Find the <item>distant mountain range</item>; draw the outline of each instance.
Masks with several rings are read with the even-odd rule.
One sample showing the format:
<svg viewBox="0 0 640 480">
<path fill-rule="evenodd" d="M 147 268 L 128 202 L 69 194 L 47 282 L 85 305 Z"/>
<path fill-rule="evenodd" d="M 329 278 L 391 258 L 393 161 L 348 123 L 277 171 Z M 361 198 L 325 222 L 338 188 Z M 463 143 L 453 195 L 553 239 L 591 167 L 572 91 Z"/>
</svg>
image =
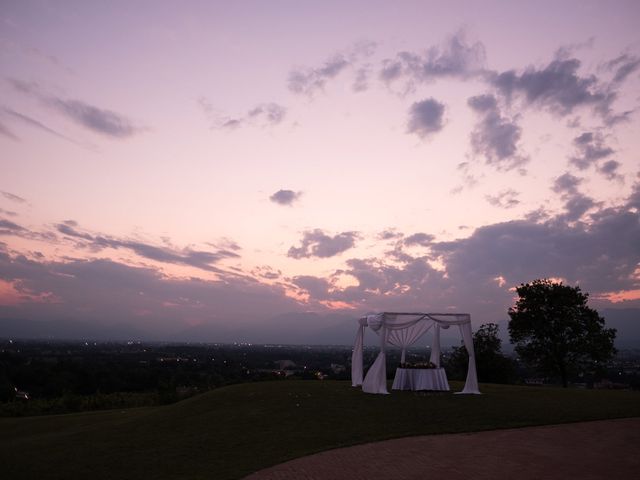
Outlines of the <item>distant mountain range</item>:
<svg viewBox="0 0 640 480">
<path fill-rule="evenodd" d="M 356 315 L 342 313 L 328 314 L 304 313 L 288 313 L 277 316 L 256 324 L 235 324 L 231 322 L 222 322 L 215 324 L 205 324 L 179 329 L 169 334 L 157 334 L 152 331 L 123 323 L 109 325 L 84 322 L 76 320 L 60 320 L 52 321 L 0 318 L 0 338 L 92 340 L 110 340 L 115 341 L 138 340 L 186 342 L 211 342 L 224 343 L 241 342 L 287 344 L 341 344 L 348 345 L 352 344 L 357 330 Z M 640 348 L 640 308 L 628 309 L 604 309 L 600 311 L 606 321 L 606 326 L 617 329 L 616 347 L 621 348 Z M 442 346 L 447 347 L 461 344 L 456 332 L 442 331 Z M 508 337 L 507 320 L 498 321 L 504 350 L 511 351 Z M 365 337 L 365 342 L 370 345 L 377 345 L 377 336 L 370 334 Z M 421 344 L 430 342 L 427 337 Z"/>
</svg>

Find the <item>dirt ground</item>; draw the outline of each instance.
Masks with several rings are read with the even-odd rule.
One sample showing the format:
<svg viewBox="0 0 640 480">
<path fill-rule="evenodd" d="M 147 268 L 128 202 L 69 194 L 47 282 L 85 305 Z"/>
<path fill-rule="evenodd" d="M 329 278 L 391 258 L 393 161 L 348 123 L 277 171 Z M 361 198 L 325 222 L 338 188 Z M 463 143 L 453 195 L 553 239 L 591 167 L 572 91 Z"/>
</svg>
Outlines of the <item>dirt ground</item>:
<svg viewBox="0 0 640 480">
<path fill-rule="evenodd" d="M 438 435 L 404 438 L 332 450 L 287 462 L 252 474 L 245 480 L 300 480 L 323 479 L 375 480 L 380 479 L 406 480 L 435 478 L 458 479 L 551 479 L 612 479 L 616 480 L 640 478 L 640 418 L 622 419 L 472 433 Z"/>
</svg>

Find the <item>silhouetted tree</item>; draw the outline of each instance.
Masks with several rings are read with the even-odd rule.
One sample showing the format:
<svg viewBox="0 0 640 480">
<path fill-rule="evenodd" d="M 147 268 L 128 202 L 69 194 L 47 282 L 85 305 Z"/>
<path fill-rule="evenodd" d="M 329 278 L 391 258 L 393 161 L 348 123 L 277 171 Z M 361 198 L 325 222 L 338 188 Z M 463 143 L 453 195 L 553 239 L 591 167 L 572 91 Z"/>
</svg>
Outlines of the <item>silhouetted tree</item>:
<svg viewBox="0 0 640 480">
<path fill-rule="evenodd" d="M 474 348 L 478 378 L 479 382 L 498 383 L 512 383 L 515 379 L 515 366 L 513 361 L 502 353 L 501 341 L 498 335 L 499 325 L 492 323 L 481 325 L 473 335 Z M 465 379 L 468 363 L 468 356 L 465 346 L 454 347 L 454 348 L 447 364 L 447 369 L 450 376 L 455 379 Z"/>
<path fill-rule="evenodd" d="M 604 328 L 604 320 L 597 311 L 587 306 L 588 294 L 582 292 L 578 286 L 572 287 L 546 279 L 523 284 L 516 288 L 519 297 L 514 307 L 510 308 L 508 313 L 511 319 L 508 326 L 511 341 L 515 346 L 515 350 L 522 360 L 544 374 L 560 377 L 563 387 L 567 387 L 569 376 L 579 368 L 586 368 L 609 359 L 616 353 L 613 346 L 616 330 Z"/>
</svg>

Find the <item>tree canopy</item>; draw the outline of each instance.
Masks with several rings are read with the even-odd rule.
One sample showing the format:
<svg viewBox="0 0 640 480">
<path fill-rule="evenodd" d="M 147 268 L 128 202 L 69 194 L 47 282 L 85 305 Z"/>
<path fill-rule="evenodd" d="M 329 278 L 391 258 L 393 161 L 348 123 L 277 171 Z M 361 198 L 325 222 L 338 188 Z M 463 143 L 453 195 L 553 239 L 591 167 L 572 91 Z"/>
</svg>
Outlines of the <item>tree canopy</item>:
<svg viewBox="0 0 640 480">
<path fill-rule="evenodd" d="M 611 358 L 616 353 L 613 346 L 616 330 L 605 328 L 605 320 L 593 309 L 587 306 L 588 294 L 581 291 L 580 286 L 573 287 L 546 279 L 539 279 L 516 288 L 519 297 L 514 307 L 509 308 L 510 321 L 508 327 L 511 341 L 515 346 L 515 350 L 522 360 L 544 374 L 560 378 L 564 387 L 568 386 L 568 378 L 580 368 L 587 369 Z"/>
</svg>

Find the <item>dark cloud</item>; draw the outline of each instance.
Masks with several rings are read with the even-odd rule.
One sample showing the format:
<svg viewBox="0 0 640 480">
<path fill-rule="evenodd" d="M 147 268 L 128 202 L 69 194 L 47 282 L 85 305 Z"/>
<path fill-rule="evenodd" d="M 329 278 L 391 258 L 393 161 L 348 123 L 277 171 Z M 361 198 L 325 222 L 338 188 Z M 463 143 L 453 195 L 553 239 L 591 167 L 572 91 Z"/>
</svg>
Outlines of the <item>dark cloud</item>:
<svg viewBox="0 0 640 480">
<path fill-rule="evenodd" d="M 577 191 L 577 187 L 584 181 L 580 178 L 573 175 L 567 172 L 555 179 L 552 189 L 557 193 L 574 193 Z"/>
<path fill-rule="evenodd" d="M 86 148 L 83 144 L 67 136 L 60 133 L 44 124 L 43 123 L 28 116 L 8 108 L 4 108 L 4 111 L 11 116 L 30 126 L 46 132 L 59 138 L 63 139 L 81 147 Z"/>
<path fill-rule="evenodd" d="M 377 238 L 381 240 L 391 240 L 403 237 L 403 234 L 399 232 L 392 228 L 384 230 L 377 235 Z"/>
<path fill-rule="evenodd" d="M 0 214 L 1 214 L 14 217 L 17 216 L 17 212 L 12 211 L 8 210 L 7 210 L 0 208 Z"/>
<path fill-rule="evenodd" d="M 19 141 L 19 138 L 7 127 L 4 124 L 0 123 L 0 135 L 2 135 L 10 139 L 15 141 Z"/>
<path fill-rule="evenodd" d="M 308 68 L 300 67 L 295 69 L 290 72 L 288 80 L 288 87 L 291 92 L 298 94 L 314 95 L 317 91 L 322 91 L 327 81 L 335 77 L 350 65 L 349 61 L 342 54 L 338 54 L 324 62 L 323 66 L 316 68 Z"/>
<path fill-rule="evenodd" d="M 197 103 L 211 123 L 211 128 L 218 129 L 226 129 L 233 130 L 247 125 L 270 126 L 274 126 L 279 124 L 285 119 L 287 112 L 287 108 L 279 104 L 272 102 L 258 104 L 252 108 L 244 115 L 233 117 L 223 115 L 216 110 L 210 100 L 204 96 L 200 96 L 197 100 Z"/>
<path fill-rule="evenodd" d="M 487 164 L 494 166 L 498 169 L 507 171 L 521 166 L 529 161 L 528 157 L 520 153 L 518 144 L 521 138 L 522 129 L 514 120 L 504 117 L 500 111 L 497 100 L 494 95 L 486 95 L 475 96 L 468 99 L 468 105 L 481 117 L 471 134 L 471 146 L 474 154 L 484 157 Z"/>
<path fill-rule="evenodd" d="M 27 200 L 24 198 L 6 191 L 0 191 L 0 195 L 9 200 L 16 203 L 23 204 L 27 203 Z"/>
<path fill-rule="evenodd" d="M 565 203 L 565 213 L 557 217 L 563 221 L 573 222 L 581 219 L 586 212 L 598 205 L 593 199 L 579 192 L 578 187 L 584 180 L 567 172 L 556 178 L 551 188 L 555 192 L 560 194 Z"/>
<path fill-rule="evenodd" d="M 350 276 L 357 280 L 357 285 L 350 286 L 341 290 L 335 289 L 329 292 L 329 300 L 346 302 L 357 305 L 364 309 L 400 311 L 408 309 L 424 309 L 426 305 L 437 309 L 436 305 L 445 305 L 440 299 L 443 293 L 448 287 L 448 281 L 441 272 L 434 270 L 428 263 L 426 257 L 414 258 L 406 255 L 406 260 L 390 264 L 378 259 L 351 259 L 346 262 L 348 268 L 337 273 Z"/>
<path fill-rule="evenodd" d="M 286 115 L 286 108 L 276 103 L 267 103 L 256 106 L 247 113 L 248 118 L 257 119 L 261 119 L 271 125 L 275 125 L 281 123 L 284 119 Z"/>
<path fill-rule="evenodd" d="M 0 218 L 0 235 L 20 235 L 28 231 L 27 229 L 15 223 L 5 219 Z"/>
<path fill-rule="evenodd" d="M 238 254 L 229 250 L 221 249 L 215 252 L 199 250 L 195 250 L 191 248 L 178 249 L 167 247 L 162 247 L 134 240 L 122 239 L 104 235 L 94 235 L 86 232 L 82 232 L 77 229 L 77 223 L 73 221 L 67 221 L 55 226 L 58 232 L 77 240 L 85 241 L 82 245 L 92 250 L 97 251 L 107 248 L 120 249 L 128 249 L 141 257 L 167 264 L 184 265 L 191 266 L 202 270 L 219 273 L 225 273 L 214 265 L 225 258 L 239 258 Z"/>
<path fill-rule="evenodd" d="M 100 134 L 115 138 L 125 138 L 130 137 L 142 131 L 142 129 L 136 126 L 127 118 L 123 115 L 110 110 L 100 108 L 78 100 L 68 100 L 55 97 L 52 97 L 46 100 L 48 105 L 77 124 Z"/>
<path fill-rule="evenodd" d="M 439 131 L 444 127 L 444 118 L 445 105 L 432 98 L 413 103 L 409 111 L 409 119 L 407 127 L 409 133 L 414 133 L 423 138 Z"/>
<path fill-rule="evenodd" d="M 615 160 L 609 160 L 601 164 L 597 171 L 604 175 L 607 179 L 612 180 L 621 180 L 622 176 L 618 172 L 619 168 L 621 167 L 621 163 Z"/>
<path fill-rule="evenodd" d="M 565 195 L 566 202 L 565 203 L 565 213 L 561 218 L 569 222 L 580 220 L 586 212 L 598 205 L 592 198 L 579 192 L 576 192 L 572 194 Z"/>
<path fill-rule="evenodd" d="M 359 64 L 361 60 L 372 55 L 377 45 L 372 42 L 360 42 L 343 53 L 338 53 L 328 59 L 320 67 L 297 67 L 290 72 L 288 78 L 288 88 L 293 93 L 307 95 L 312 97 L 317 93 L 323 91 L 327 82 L 335 78 L 340 74 L 350 68 L 356 68 L 356 78 L 352 88 L 356 91 L 362 91 L 369 87 L 367 82 L 369 69 L 367 64 L 363 65 Z"/>
<path fill-rule="evenodd" d="M 302 192 L 296 192 L 291 190 L 287 190 L 281 189 L 270 196 L 269 199 L 273 202 L 282 205 L 291 205 L 300 199 Z"/>
<path fill-rule="evenodd" d="M 172 278 L 155 269 L 136 267 L 105 259 L 95 260 L 37 261 L 21 256 L 12 256 L 0 248 L 0 278 L 10 283 L 21 297 L 20 303 L 14 306 L 0 305 L 0 318 L 26 318 L 36 320 L 74 319 L 95 324 L 108 324 L 123 323 L 140 328 L 161 338 L 169 338 L 188 327 L 187 323 L 210 324 L 214 327 L 213 340 L 220 341 L 220 336 L 225 330 L 252 322 L 253 327 L 260 327 L 258 321 L 283 312 L 299 312 L 303 309 L 296 301 L 286 296 L 281 286 L 264 284 L 239 277 L 228 277 L 220 281 Z"/>
<path fill-rule="evenodd" d="M 628 54 L 623 54 L 605 64 L 607 69 L 614 72 L 613 82 L 617 83 L 621 83 L 640 68 L 640 59 L 636 56 Z"/>
<path fill-rule="evenodd" d="M 33 240 L 46 241 L 44 242 L 52 243 L 57 240 L 56 236 L 51 232 L 41 232 L 35 231 L 9 220 L 0 218 L 0 236 L 13 236 Z"/>
<path fill-rule="evenodd" d="M 434 241 L 435 237 L 430 234 L 419 232 L 406 237 L 403 242 L 405 246 L 411 246 L 415 245 L 428 246 Z"/>
<path fill-rule="evenodd" d="M 595 75 L 582 76 L 578 71 L 581 65 L 580 59 L 572 58 L 558 58 L 541 68 L 531 66 L 520 73 L 513 70 L 487 75 L 490 82 L 508 101 L 517 96 L 522 98 L 526 104 L 545 109 L 555 114 L 563 116 L 573 113 L 575 109 L 582 107 L 589 107 L 602 116 L 607 123 L 611 123 L 614 115 L 611 111 L 611 105 L 617 96 L 616 91 L 606 87 Z"/>
<path fill-rule="evenodd" d="M 343 232 L 333 236 L 328 235 L 318 228 L 314 230 L 304 232 L 300 247 L 291 247 L 286 256 L 297 259 L 314 257 L 323 258 L 331 257 L 339 254 L 355 246 L 355 241 L 359 236 L 357 232 Z"/>
<path fill-rule="evenodd" d="M 640 182 L 633 186 L 633 193 L 626 203 L 617 207 L 604 209 L 576 191 L 580 181 L 565 175 L 556 182 L 557 190 L 569 194 L 567 211 L 555 216 L 539 211 L 527 219 L 493 224 L 478 228 L 467 238 L 443 242 L 429 242 L 427 255 L 416 257 L 405 253 L 390 255 L 391 262 L 376 258 L 352 258 L 346 261 L 347 268 L 336 271 L 333 278 L 345 275 L 352 277 L 358 283 L 341 289 L 334 282 L 318 277 L 306 278 L 299 284 L 317 301 L 344 301 L 366 310 L 421 309 L 433 309 L 470 311 L 479 322 L 506 318 L 507 308 L 513 303 L 513 294 L 508 288 L 538 278 L 562 278 L 570 284 L 579 284 L 596 297 L 602 293 L 638 289 L 637 268 L 640 258 Z M 598 207 L 596 211 L 580 222 L 571 221 L 571 217 L 583 217 L 588 209 Z M 435 260 L 442 264 L 445 270 L 435 270 L 430 263 Z"/>
<path fill-rule="evenodd" d="M 613 149 L 605 144 L 605 137 L 599 132 L 584 132 L 573 140 L 576 151 L 569 161 L 579 169 L 584 170 L 595 164 L 601 160 L 609 157 L 615 153 Z"/>
<path fill-rule="evenodd" d="M 626 289 L 638 289 L 637 280 L 634 273 L 640 260 L 640 212 L 629 212 L 628 204 L 616 208 L 601 210 L 598 215 L 592 215 L 590 223 L 579 222 L 571 225 L 556 217 L 543 222 L 515 221 L 500 223 L 479 228 L 469 238 L 436 244 L 431 248 L 435 255 L 441 255 L 446 265 L 448 275 L 454 282 L 462 282 L 471 287 L 473 283 L 501 276 L 505 278 L 508 285 L 513 285 L 536 278 L 562 277 L 572 284 L 579 283 L 588 291 L 610 292 Z"/>
<path fill-rule="evenodd" d="M 7 80 L 17 91 L 35 98 L 47 106 L 79 125 L 95 132 L 114 138 L 127 138 L 139 133 L 145 129 L 134 125 L 132 121 L 125 116 L 110 110 L 101 108 L 76 99 L 67 99 L 43 93 L 42 88 L 36 83 L 25 82 L 18 79 L 9 78 Z M 40 122 L 36 122 L 49 131 L 59 136 L 65 137 L 44 126 Z"/>
<path fill-rule="evenodd" d="M 313 276 L 304 275 L 302 276 L 297 276 L 292 279 L 292 283 L 308 293 L 315 300 L 321 301 L 329 299 L 329 289 L 331 288 L 331 284 L 326 279 Z"/>
<path fill-rule="evenodd" d="M 491 111 L 498 110 L 498 105 L 495 96 L 487 94 L 482 94 L 474 97 L 470 97 L 467 102 L 470 107 L 477 113 L 485 113 Z"/>
<path fill-rule="evenodd" d="M 486 195 L 485 198 L 491 205 L 506 209 L 512 208 L 520 204 L 520 200 L 518 200 L 519 193 L 512 189 L 508 189 L 500 192 L 495 195 Z"/>
<path fill-rule="evenodd" d="M 486 60 L 485 46 L 480 42 L 469 43 L 464 32 L 460 31 L 446 40 L 442 45 L 432 47 L 420 54 L 408 52 L 399 52 L 394 59 L 384 59 L 379 76 L 386 84 L 399 80 L 404 80 L 407 84 L 405 90 L 411 90 L 414 83 L 429 82 L 439 78 L 456 77 L 464 79 L 478 74 L 483 71 Z"/>
<path fill-rule="evenodd" d="M 357 69 L 356 74 L 354 81 L 352 85 L 352 90 L 355 92 L 361 92 L 366 91 L 369 87 L 369 78 L 371 74 L 371 64 L 367 64 Z"/>
<path fill-rule="evenodd" d="M 276 270 L 269 266 L 265 266 L 255 267 L 251 272 L 252 275 L 257 278 L 262 278 L 268 280 L 276 280 L 282 278 L 282 273 L 280 270 Z"/>
</svg>

